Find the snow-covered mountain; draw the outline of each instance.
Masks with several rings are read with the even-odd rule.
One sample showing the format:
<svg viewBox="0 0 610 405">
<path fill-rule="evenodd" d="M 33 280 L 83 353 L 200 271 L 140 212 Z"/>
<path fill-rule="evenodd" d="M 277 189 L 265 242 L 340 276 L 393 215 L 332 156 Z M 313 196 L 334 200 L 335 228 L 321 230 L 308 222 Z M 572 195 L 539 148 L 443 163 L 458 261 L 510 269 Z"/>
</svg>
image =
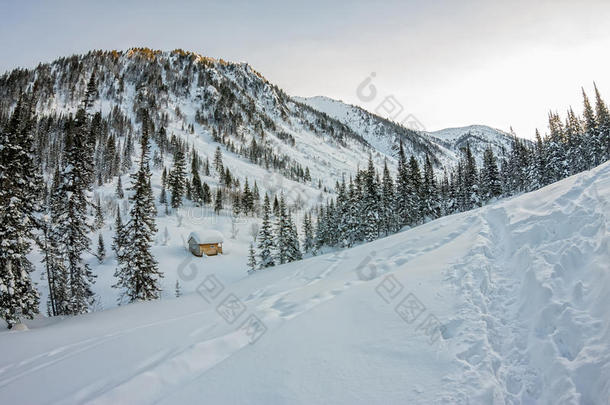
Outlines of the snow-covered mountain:
<svg viewBox="0 0 610 405">
<path fill-rule="evenodd" d="M 337 100 L 322 96 L 303 98 L 297 97 L 296 100 L 324 113 L 346 125 L 355 132 L 362 135 L 367 142 L 379 150 L 387 154 L 393 154 L 400 139 L 408 146 L 408 152 L 413 153 L 417 156 L 428 153 L 436 158 L 435 163 L 442 165 L 453 165 L 459 158 L 462 150 L 468 143 L 477 161 L 481 161 L 485 149 L 490 145 L 496 156 L 504 156 L 510 148 L 513 141 L 513 136 L 503 131 L 483 125 L 474 125 L 458 128 L 450 128 L 432 132 L 420 131 L 414 131 L 353 105 L 349 105 Z"/>
<path fill-rule="evenodd" d="M 603 404 L 610 398 L 610 238 L 608 228 L 610 209 L 610 162 L 525 195 L 460 214 L 448 216 L 371 243 L 277 267 L 244 278 L 243 268 L 209 266 L 214 257 L 200 262 L 185 254 L 176 268 L 164 268 L 168 283 L 180 278 L 187 294 L 179 299 L 140 303 L 63 320 L 43 318 L 29 322 L 29 332 L 0 331 L 0 397 L 3 403 L 90 403 L 94 404 L 195 403 L 338 403 L 361 404 L 414 403 L 563 403 Z"/>
<path fill-rule="evenodd" d="M 459 148 L 469 141 L 478 160 L 486 143 L 491 143 L 499 154 L 509 140 L 507 134 L 484 127 L 474 127 L 470 136 L 450 141 L 438 133 L 418 133 L 359 108 L 323 97 L 305 99 L 289 96 L 245 63 L 231 63 L 180 50 L 168 52 L 139 48 L 123 52 L 114 51 L 108 52 L 98 51 L 59 59 L 50 63 L 43 63 L 32 69 L 17 69 L 0 76 L 0 105 L 15 105 L 21 91 L 28 89 L 33 91 L 38 112 L 57 115 L 75 112 L 84 95 L 91 73 L 95 72 L 97 89 L 100 96 L 92 108 L 108 115 L 116 108 L 134 124 L 138 122 L 137 110 L 144 107 L 152 112 L 156 123 L 166 129 L 168 133 L 184 140 L 209 157 L 220 139 L 239 155 L 242 150 L 241 162 L 235 162 L 240 177 L 245 177 L 252 166 L 243 152 L 254 141 L 275 155 L 283 169 L 277 170 L 282 176 L 295 179 L 291 171 L 309 168 L 313 184 L 319 180 L 330 188 L 342 174 L 353 173 L 358 165 L 364 165 L 370 152 L 379 168 L 386 158 L 393 169 L 399 138 L 403 141 L 407 155 L 413 154 L 421 163 L 428 154 L 437 168 L 455 164 L 459 156 Z"/>
</svg>

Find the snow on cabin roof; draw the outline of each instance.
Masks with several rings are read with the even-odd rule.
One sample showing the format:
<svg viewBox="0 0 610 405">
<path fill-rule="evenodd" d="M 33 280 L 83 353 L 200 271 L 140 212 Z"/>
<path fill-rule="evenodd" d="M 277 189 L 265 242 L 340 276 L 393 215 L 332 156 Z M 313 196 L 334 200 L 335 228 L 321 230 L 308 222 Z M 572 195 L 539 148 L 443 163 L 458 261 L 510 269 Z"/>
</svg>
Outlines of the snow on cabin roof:
<svg viewBox="0 0 610 405">
<path fill-rule="evenodd" d="M 206 230 L 202 231 L 196 232 L 191 232 L 189 236 L 189 240 L 193 239 L 194 242 L 198 244 L 215 243 L 219 243 L 223 242 L 223 235 L 219 231 L 213 230 Z"/>
</svg>

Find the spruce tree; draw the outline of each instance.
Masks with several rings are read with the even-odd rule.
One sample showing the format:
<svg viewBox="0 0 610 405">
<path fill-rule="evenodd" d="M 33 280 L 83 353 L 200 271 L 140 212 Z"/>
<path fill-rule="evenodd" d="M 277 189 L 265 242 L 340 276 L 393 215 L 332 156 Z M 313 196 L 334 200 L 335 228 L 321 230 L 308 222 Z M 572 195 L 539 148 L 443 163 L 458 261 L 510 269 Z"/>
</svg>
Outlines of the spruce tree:
<svg viewBox="0 0 610 405">
<path fill-rule="evenodd" d="M 102 228 L 104 224 L 104 218 L 102 210 L 101 203 L 99 196 L 96 199 L 95 208 L 94 229 L 98 230 Z"/>
<path fill-rule="evenodd" d="M 253 244 L 251 243 L 250 242 L 249 251 L 249 255 L 248 264 L 249 270 L 248 268 L 248 273 L 251 273 L 255 271 L 257 266 L 256 255 Z"/>
<path fill-rule="evenodd" d="M 129 221 L 124 225 L 122 233 L 123 244 L 119 251 L 119 267 L 115 273 L 118 280 L 114 286 L 122 290 L 119 303 L 126 299 L 130 302 L 138 300 L 151 300 L 160 298 L 161 289 L 158 280 L 164 276 L 159 272 L 157 263 L 150 250 L 157 229 L 154 218 L 154 198 L 150 184 L 149 151 L 149 140 L 147 120 L 147 114 L 145 114 L 142 125 L 141 154 L 139 170 L 132 177 L 132 188 L 133 194 L 130 199 L 132 204 Z"/>
<path fill-rule="evenodd" d="M 97 254 L 97 258 L 99 262 L 99 263 L 103 263 L 106 254 L 104 242 L 102 234 L 100 232 L 98 239 Z"/>
<path fill-rule="evenodd" d="M 0 133 L 0 237 L 2 248 L 0 252 L 0 318 L 5 320 L 9 328 L 20 321 L 22 317 L 32 318 L 38 311 L 39 296 L 29 275 L 34 269 L 27 256 L 31 249 L 32 232 L 34 224 L 34 214 L 38 209 L 39 194 L 35 188 L 41 186 L 37 168 L 34 161 L 34 145 L 32 133 L 32 121 L 30 109 L 20 98 L 6 127 Z"/>
<path fill-rule="evenodd" d="M 82 257 L 85 252 L 89 251 L 91 242 L 87 235 L 93 227 L 87 222 L 87 208 L 90 203 L 87 197 L 89 191 L 90 165 L 86 142 L 87 117 L 84 108 L 77 112 L 75 120 L 70 123 L 65 143 L 65 165 L 61 173 L 61 180 L 58 191 L 61 195 L 63 202 L 58 208 L 61 220 L 57 227 L 61 245 L 66 249 L 65 256 L 69 277 L 69 288 L 70 300 L 68 310 L 70 314 L 78 314 L 87 313 L 94 301 L 94 295 L 91 287 L 94 282 L 95 276 L 88 265 Z"/>
<path fill-rule="evenodd" d="M 223 204 L 222 199 L 223 199 L 222 192 L 221 188 L 219 186 L 217 189 L 215 201 L 214 210 L 217 215 L 220 214 L 220 213 L 223 208 Z"/>
<path fill-rule="evenodd" d="M 380 207 L 380 218 L 381 230 L 386 236 L 395 231 L 398 230 L 397 218 L 394 209 L 395 194 L 393 181 L 386 161 L 384 165 L 381 190 Z"/>
<path fill-rule="evenodd" d="M 311 253 L 315 247 L 315 240 L 313 227 L 311 219 L 311 214 L 306 213 L 304 217 L 303 224 L 303 234 L 304 232 L 303 249 L 304 253 Z"/>
<path fill-rule="evenodd" d="M 275 265 L 273 254 L 274 246 L 274 236 L 271 221 L 271 209 L 268 195 L 265 195 L 263 204 L 262 223 L 257 239 L 259 255 L 259 268 L 265 268 L 270 267 Z"/>
<path fill-rule="evenodd" d="M 185 157 L 181 148 L 179 146 L 174 156 L 174 165 L 169 177 L 169 188 L 171 192 L 171 204 L 172 208 L 178 208 L 182 206 L 182 199 L 185 195 L 186 189 L 186 178 Z"/>
<path fill-rule="evenodd" d="M 481 170 L 480 179 L 481 186 L 480 187 L 481 197 L 484 202 L 487 202 L 492 199 L 499 198 L 502 192 L 501 181 L 495 156 L 491 147 L 490 146 L 486 148 L 483 157 L 483 166 Z"/>
<path fill-rule="evenodd" d="M 118 177 L 116 189 L 115 193 L 117 198 L 119 199 L 123 199 L 124 197 L 124 192 L 122 184 L 121 176 L 119 175 Z"/>
</svg>

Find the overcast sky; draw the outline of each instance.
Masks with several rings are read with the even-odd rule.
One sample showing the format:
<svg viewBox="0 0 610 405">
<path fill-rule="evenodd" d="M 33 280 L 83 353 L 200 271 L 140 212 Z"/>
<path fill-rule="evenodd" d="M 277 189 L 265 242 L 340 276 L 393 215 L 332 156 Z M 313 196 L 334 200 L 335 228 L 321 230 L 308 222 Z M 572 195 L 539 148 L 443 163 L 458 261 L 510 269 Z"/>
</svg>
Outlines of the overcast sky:
<svg viewBox="0 0 610 405">
<path fill-rule="evenodd" d="M 511 126 L 519 136 L 532 137 L 536 127 L 546 130 L 546 115 L 550 108 L 563 113 L 570 105 L 581 111 L 580 86 L 591 93 L 594 79 L 605 98 L 610 102 L 610 1 L 409 1 L 385 1 L 379 4 L 369 1 L 218 1 L 18 1 L 0 0 L 0 72 L 22 66 L 33 67 L 39 62 L 94 49 L 125 49 L 138 45 L 167 50 L 179 48 L 233 61 L 246 61 L 270 80 L 292 95 L 307 96 L 324 95 L 395 116 L 399 104 L 404 109 L 395 118 L 398 122 L 411 113 L 429 130 L 473 124 L 484 124 L 506 130 Z M 373 77 L 359 94 L 357 88 L 372 72 Z M 369 84 L 377 91 L 372 98 Z"/>
</svg>

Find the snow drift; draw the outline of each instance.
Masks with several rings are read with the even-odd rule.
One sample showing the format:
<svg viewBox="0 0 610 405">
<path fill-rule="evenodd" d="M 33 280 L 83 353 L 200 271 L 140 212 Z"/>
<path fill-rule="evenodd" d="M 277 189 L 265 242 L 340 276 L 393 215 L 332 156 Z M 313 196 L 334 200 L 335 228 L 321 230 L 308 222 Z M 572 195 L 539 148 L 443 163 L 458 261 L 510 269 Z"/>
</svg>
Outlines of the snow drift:
<svg viewBox="0 0 610 405">
<path fill-rule="evenodd" d="M 3 403 L 196 403 L 461 403 L 606 403 L 610 395 L 610 242 L 608 227 L 610 187 L 610 162 L 602 166 L 528 194 L 465 213 L 449 216 L 371 243 L 258 272 L 230 284 L 220 275 L 188 259 L 175 269 L 162 269 L 166 274 L 176 272 L 198 292 L 173 300 L 139 303 L 48 324 L 42 318 L 28 323 L 30 330 L 0 332 L 0 397 Z"/>
</svg>

